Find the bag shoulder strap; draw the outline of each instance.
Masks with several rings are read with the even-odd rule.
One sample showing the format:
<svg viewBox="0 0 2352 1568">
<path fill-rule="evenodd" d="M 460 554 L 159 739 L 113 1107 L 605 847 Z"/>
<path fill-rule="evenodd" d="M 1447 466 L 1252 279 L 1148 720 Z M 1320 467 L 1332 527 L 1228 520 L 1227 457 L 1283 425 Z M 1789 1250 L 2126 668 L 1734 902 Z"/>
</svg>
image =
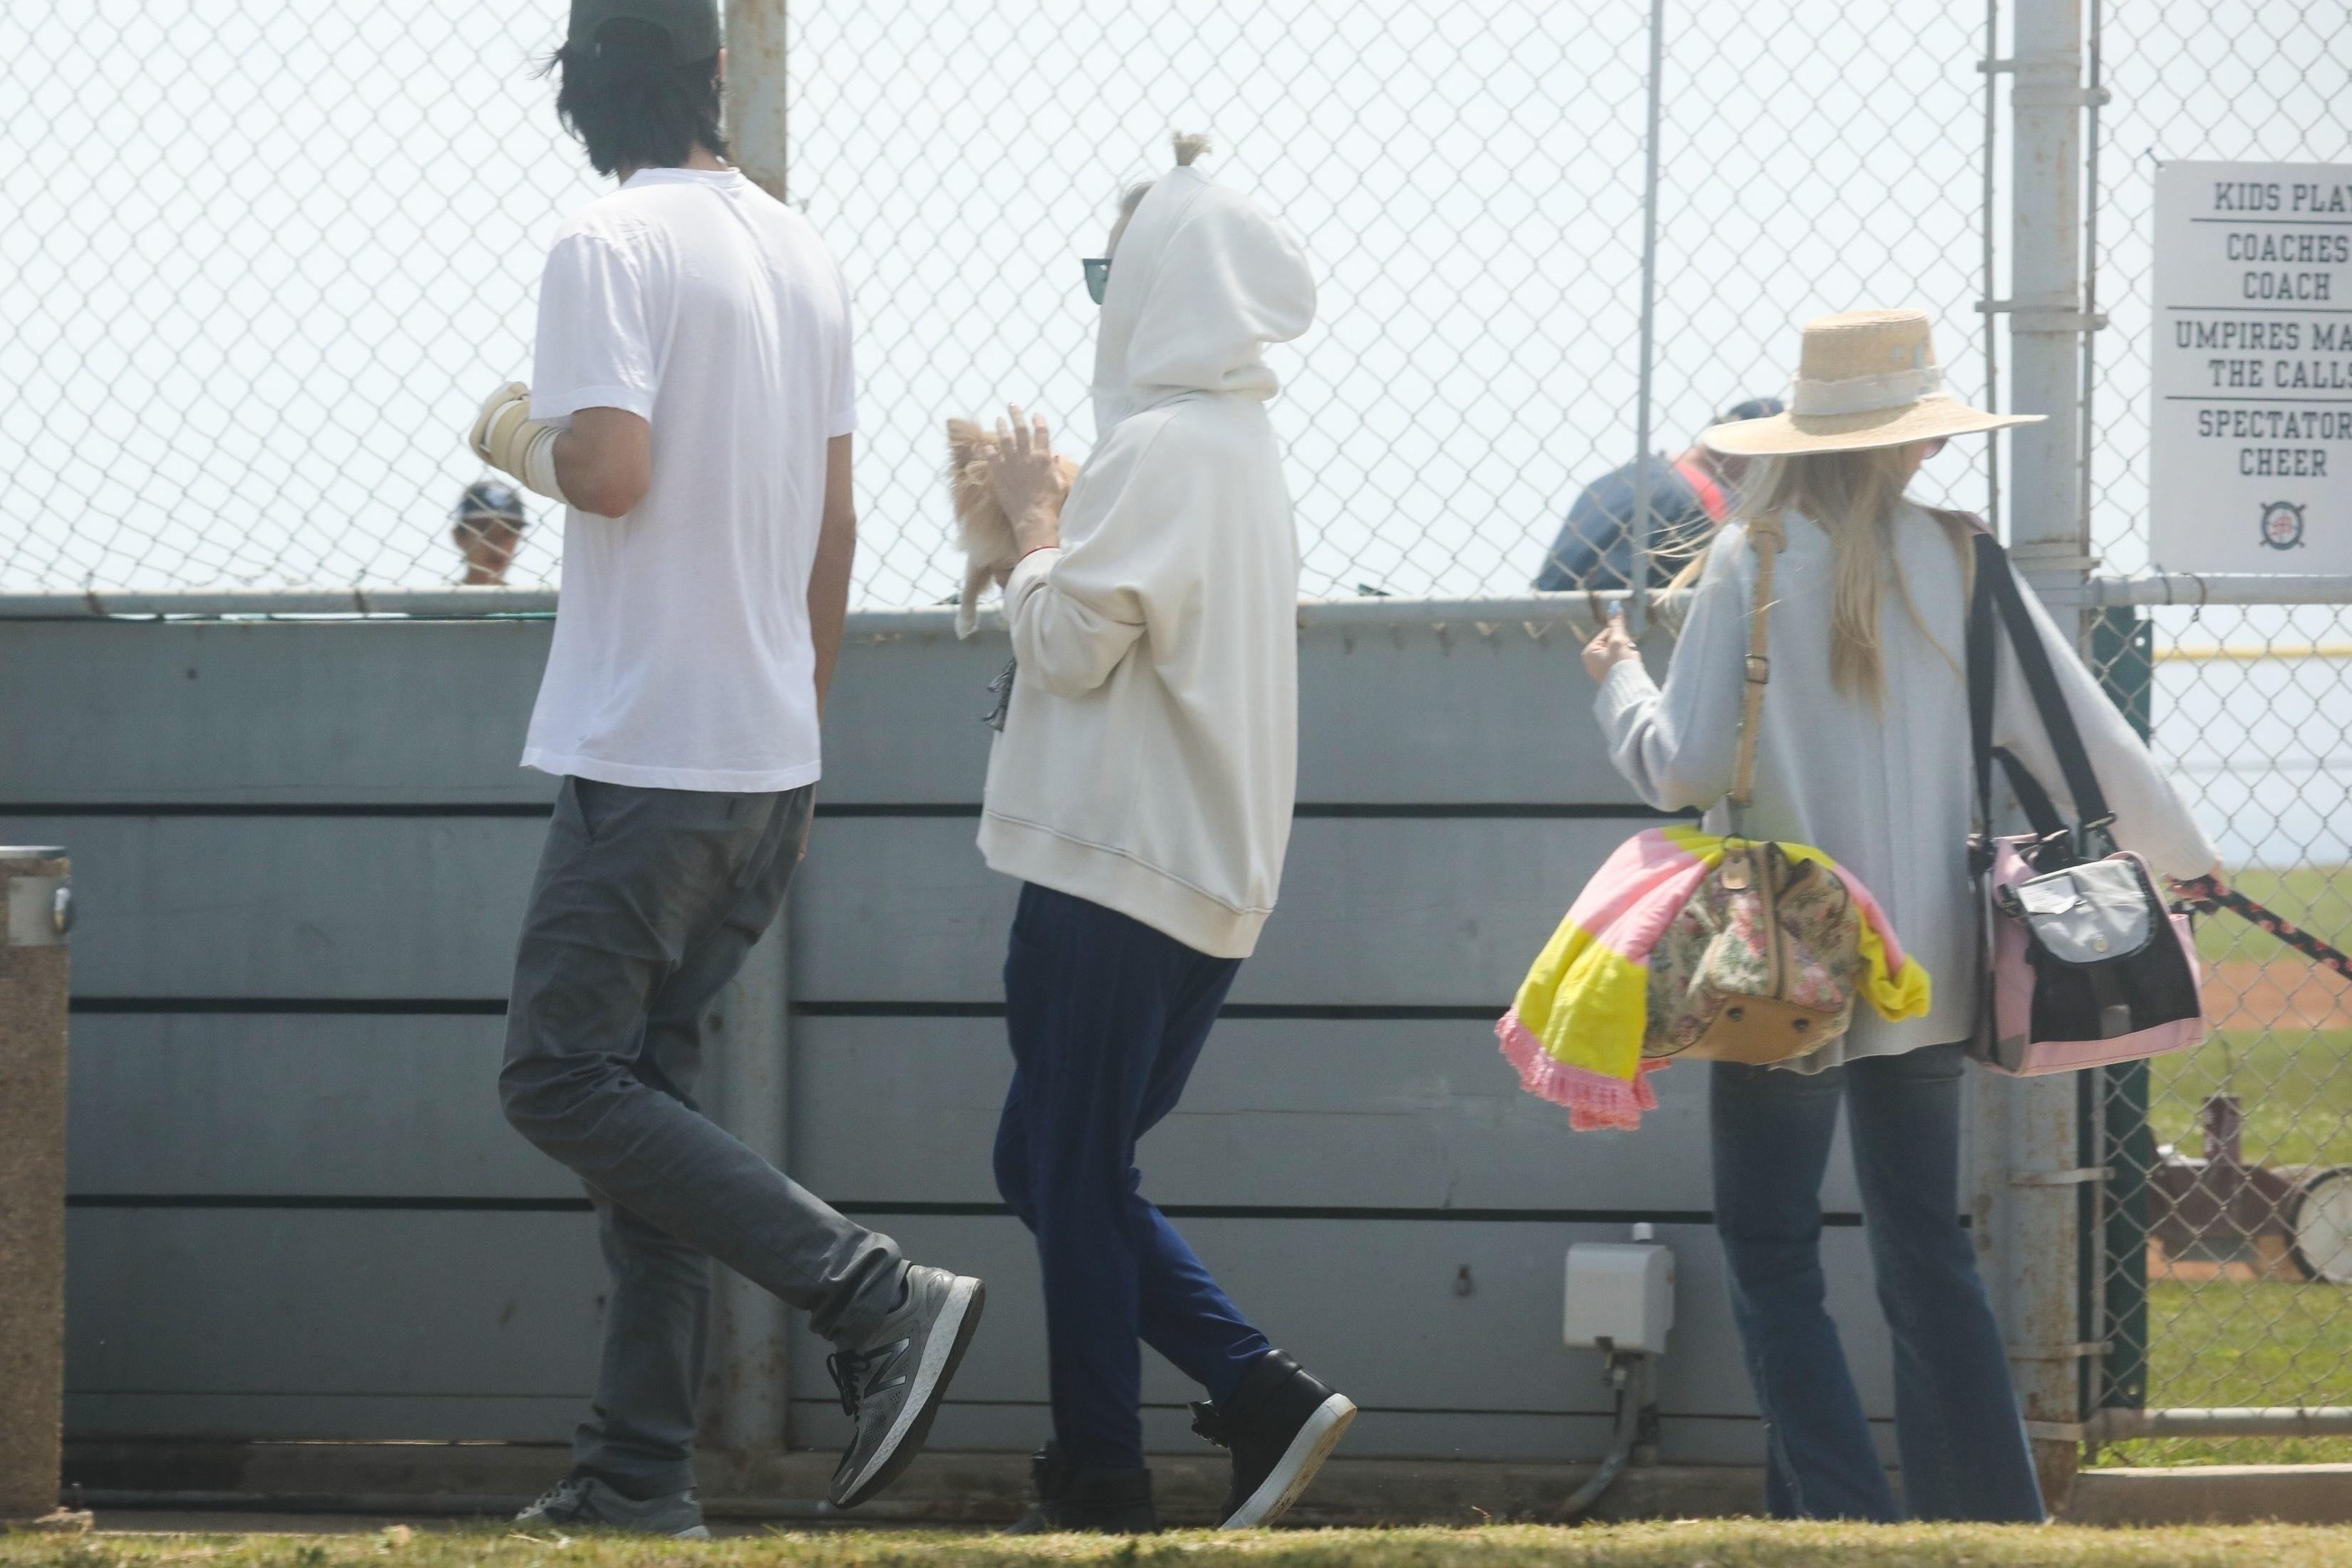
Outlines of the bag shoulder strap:
<svg viewBox="0 0 2352 1568">
<path fill-rule="evenodd" d="M 1976 535 L 1975 588 L 1970 604 L 1967 654 L 1972 744 L 1979 808 L 1990 827 L 1998 637 L 2005 632 L 2076 807 L 2077 816 L 2084 827 L 2103 827 L 2113 819 L 2049 656 L 2016 583 L 2010 561 L 1990 532 Z M 2053 804 L 2038 784 L 2017 792 L 2038 832 L 2057 832 L 2063 826 Z M 2001 759 L 2014 784 L 2024 769 L 2005 754 Z"/>
<path fill-rule="evenodd" d="M 1757 557 L 1756 582 L 1748 616 L 1748 649 L 1745 662 L 1744 704 L 1733 788 L 1728 798 L 1735 816 L 1734 831 L 1752 797 L 1756 755 L 1765 690 L 1769 679 L 1769 633 L 1777 555 L 1786 542 L 1784 521 L 1777 515 L 1769 519 L 1749 521 L 1747 525 L 1748 541 Z"/>
<path fill-rule="evenodd" d="M 2047 792 L 2020 760 L 2006 749 L 1995 747 L 1992 757 L 2000 765 L 2017 801 L 2035 836 L 2045 837 L 2065 834 L 2066 824 Z"/>
</svg>

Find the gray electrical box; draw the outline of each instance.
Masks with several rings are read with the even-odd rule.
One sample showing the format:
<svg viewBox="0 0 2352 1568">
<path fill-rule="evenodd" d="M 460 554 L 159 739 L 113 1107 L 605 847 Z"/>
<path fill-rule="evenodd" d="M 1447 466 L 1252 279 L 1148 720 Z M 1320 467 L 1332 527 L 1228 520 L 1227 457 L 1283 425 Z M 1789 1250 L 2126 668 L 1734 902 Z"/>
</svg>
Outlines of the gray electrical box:
<svg viewBox="0 0 2352 1568">
<path fill-rule="evenodd" d="M 1662 1353 L 1674 1320 L 1675 1264 L 1670 1247 L 1648 1243 L 1577 1243 L 1568 1248 L 1563 1342 L 1570 1348 Z"/>
</svg>

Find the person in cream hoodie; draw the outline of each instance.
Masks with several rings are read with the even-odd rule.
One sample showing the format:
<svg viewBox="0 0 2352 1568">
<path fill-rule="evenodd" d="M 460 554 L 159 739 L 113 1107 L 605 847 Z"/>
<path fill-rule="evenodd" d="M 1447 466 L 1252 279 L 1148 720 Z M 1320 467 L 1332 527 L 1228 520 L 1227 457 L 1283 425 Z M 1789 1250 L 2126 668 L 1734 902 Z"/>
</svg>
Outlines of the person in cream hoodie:
<svg viewBox="0 0 2352 1568">
<path fill-rule="evenodd" d="M 1266 406 L 1278 384 L 1262 352 L 1304 334 L 1314 316 L 1315 286 L 1304 252 L 1276 221 L 1192 165 L 1204 143 L 1179 136 L 1178 168 L 1126 195 L 1107 258 L 1085 264 L 1101 310 L 1095 383 L 1097 445 L 1064 497 L 1044 423 L 1013 408 L 992 454 L 999 498 L 1024 551 L 1004 589 L 1018 673 L 990 764 L 979 843 L 991 868 L 1023 882 L 1005 970 L 1008 1028 L 1015 1067 L 994 1150 L 998 1186 L 1036 1238 L 1044 1278 L 1055 1439 L 1035 1459 L 1037 1501 L 1024 1528 L 1145 1531 L 1157 1528 L 1140 1443 L 1139 1339 L 1206 1389 L 1194 1430 L 1233 1452 L 1226 1529 L 1270 1522 L 1302 1492 L 1356 1412 L 1252 1326 L 1161 1213 L 1139 1194 L 1136 1140 L 1174 1108 L 1235 976 L 1275 906 L 1290 826 L 1296 773 L 1297 552 L 1291 503 Z"/>
</svg>

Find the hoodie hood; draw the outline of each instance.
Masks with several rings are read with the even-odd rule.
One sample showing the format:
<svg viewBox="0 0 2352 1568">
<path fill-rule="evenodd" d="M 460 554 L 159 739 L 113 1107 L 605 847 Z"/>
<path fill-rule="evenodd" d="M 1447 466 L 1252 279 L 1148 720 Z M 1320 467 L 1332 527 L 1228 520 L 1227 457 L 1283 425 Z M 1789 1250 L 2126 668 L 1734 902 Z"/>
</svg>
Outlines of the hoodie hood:
<svg viewBox="0 0 2352 1568">
<path fill-rule="evenodd" d="M 1271 399 L 1279 383 L 1262 357 L 1265 345 L 1299 338 L 1313 321 L 1316 287 L 1304 251 L 1276 221 L 1246 198 L 1213 182 L 1199 169 L 1184 165 L 1159 177 L 1120 237 L 1102 308 L 1094 384 L 1097 444 L 1128 416 L 1183 395 L 1205 393 Z"/>
</svg>

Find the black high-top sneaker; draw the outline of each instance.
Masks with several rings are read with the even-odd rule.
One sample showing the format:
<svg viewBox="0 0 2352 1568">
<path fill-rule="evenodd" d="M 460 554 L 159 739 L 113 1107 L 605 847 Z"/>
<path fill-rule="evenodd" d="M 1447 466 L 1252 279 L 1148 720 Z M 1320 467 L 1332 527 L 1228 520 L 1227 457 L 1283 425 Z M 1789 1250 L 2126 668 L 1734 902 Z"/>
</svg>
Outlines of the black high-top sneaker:
<svg viewBox="0 0 2352 1568">
<path fill-rule="evenodd" d="M 1057 1443 L 1052 1442 L 1033 1457 L 1032 1468 L 1036 1500 L 1007 1534 L 1024 1535 L 1056 1531 L 1083 1531 L 1115 1534 L 1146 1534 L 1159 1532 L 1149 1469 L 1078 1468 L 1071 1465 Z"/>
<path fill-rule="evenodd" d="M 1288 1353 L 1276 1349 L 1251 1364 L 1233 1395 L 1223 1403 L 1193 1403 L 1194 1432 L 1233 1454 L 1234 1478 L 1219 1529 L 1235 1530 L 1270 1524 L 1288 1510 L 1306 1489 L 1356 1417 L 1356 1405 L 1307 1373 Z"/>
</svg>

